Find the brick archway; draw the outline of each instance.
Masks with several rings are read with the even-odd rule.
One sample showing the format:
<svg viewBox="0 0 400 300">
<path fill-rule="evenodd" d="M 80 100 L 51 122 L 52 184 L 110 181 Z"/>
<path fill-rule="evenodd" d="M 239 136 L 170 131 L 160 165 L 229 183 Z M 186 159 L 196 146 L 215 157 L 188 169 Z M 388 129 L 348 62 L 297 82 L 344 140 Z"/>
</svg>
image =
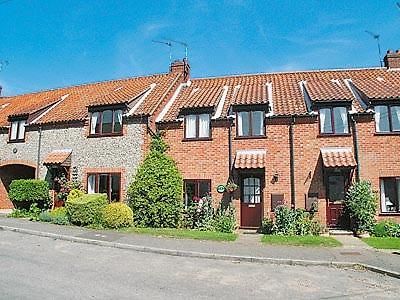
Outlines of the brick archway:
<svg viewBox="0 0 400 300">
<path fill-rule="evenodd" d="M 0 162 L 0 209 L 4 209 L 13 208 L 13 203 L 9 200 L 8 195 L 9 186 L 12 180 L 19 179 L 34 179 L 35 177 L 36 167 L 34 163 L 28 161 L 18 160 L 11 161 Z"/>
</svg>

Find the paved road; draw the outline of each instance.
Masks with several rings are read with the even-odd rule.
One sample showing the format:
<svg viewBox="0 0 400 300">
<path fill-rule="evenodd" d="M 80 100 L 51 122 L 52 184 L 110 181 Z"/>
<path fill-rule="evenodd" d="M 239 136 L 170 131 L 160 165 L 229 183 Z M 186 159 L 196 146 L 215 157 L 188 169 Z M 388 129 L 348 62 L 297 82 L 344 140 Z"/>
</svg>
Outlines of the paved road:
<svg viewBox="0 0 400 300">
<path fill-rule="evenodd" d="M 7 299 L 172 299 L 272 299 L 286 298 L 301 299 L 344 298 L 397 299 L 400 292 L 400 280 L 369 272 L 320 267 L 285 266 L 241 263 L 203 259 L 166 256 L 69 242 L 5 231 L 0 231 L 0 299 Z"/>
</svg>

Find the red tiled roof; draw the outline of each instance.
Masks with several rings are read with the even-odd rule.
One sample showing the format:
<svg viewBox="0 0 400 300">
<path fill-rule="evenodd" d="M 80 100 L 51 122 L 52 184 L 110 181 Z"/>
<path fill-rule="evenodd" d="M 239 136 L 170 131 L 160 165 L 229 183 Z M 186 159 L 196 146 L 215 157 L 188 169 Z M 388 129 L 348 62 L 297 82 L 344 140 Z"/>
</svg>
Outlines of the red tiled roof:
<svg viewBox="0 0 400 300">
<path fill-rule="evenodd" d="M 9 97 L 5 98 L 12 104 L 3 109 L 0 108 L 0 127 L 8 125 L 8 116 L 32 113 L 59 102 L 56 108 L 52 109 L 37 122 L 42 124 L 75 121 L 82 121 L 86 119 L 88 114 L 88 106 L 102 105 L 124 103 L 130 102 L 148 90 L 152 84 L 155 85 L 151 92 L 135 111 L 133 115 L 142 115 L 151 114 L 156 108 L 181 77 L 180 74 L 175 73 L 173 74 L 163 74 L 93 83 L 39 92 Z M 65 95 L 69 95 L 64 100 L 60 101 Z"/>
<path fill-rule="evenodd" d="M 323 78 L 323 79 L 314 80 L 310 80 L 306 82 L 305 86 L 308 93 L 312 101 L 352 101 L 354 97 L 351 92 L 349 88 L 348 88 L 343 80 L 333 79 L 327 79 Z"/>
<path fill-rule="evenodd" d="M 58 165 L 69 166 L 71 162 L 71 156 L 72 150 L 68 149 L 64 149 L 66 150 L 55 150 L 49 153 L 46 157 L 43 162 L 44 165 Z"/>
<path fill-rule="evenodd" d="M 321 148 L 321 154 L 324 166 L 325 167 L 329 168 L 330 167 L 353 167 L 357 166 L 353 153 L 351 148 L 328 147 L 326 148 Z"/>
<path fill-rule="evenodd" d="M 273 108 L 273 115 L 308 114 L 305 97 L 299 83 L 303 82 L 312 102 L 349 101 L 358 112 L 364 111 L 360 102 L 355 97 L 345 81 L 350 81 L 369 98 L 400 98 L 400 71 L 388 70 L 384 68 L 369 68 L 367 69 L 354 69 L 332 70 L 275 73 L 248 75 L 240 75 L 199 79 L 192 79 L 189 86 L 184 86 L 161 121 L 174 121 L 178 118 L 182 108 L 194 108 L 208 106 L 216 108 L 221 99 L 220 95 L 225 86 L 228 90 L 220 118 L 225 118 L 231 105 L 246 104 L 264 104 L 271 97 Z M 272 94 L 268 95 L 268 83 L 272 88 Z"/>
<path fill-rule="evenodd" d="M 237 151 L 235 159 L 234 167 L 237 168 L 247 169 L 256 168 L 265 168 L 266 158 L 266 151 L 264 150 L 240 150 L 242 151 Z"/>
</svg>

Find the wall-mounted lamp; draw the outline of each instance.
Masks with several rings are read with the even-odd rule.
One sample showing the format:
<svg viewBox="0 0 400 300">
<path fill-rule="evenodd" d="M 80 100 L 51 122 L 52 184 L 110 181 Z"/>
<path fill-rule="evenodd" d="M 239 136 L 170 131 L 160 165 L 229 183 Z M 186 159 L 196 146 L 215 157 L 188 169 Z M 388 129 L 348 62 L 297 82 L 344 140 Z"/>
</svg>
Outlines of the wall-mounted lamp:
<svg viewBox="0 0 400 300">
<path fill-rule="evenodd" d="M 272 182 L 274 183 L 278 182 L 279 179 L 279 175 L 277 171 L 275 171 L 274 175 L 273 173 Z"/>
</svg>

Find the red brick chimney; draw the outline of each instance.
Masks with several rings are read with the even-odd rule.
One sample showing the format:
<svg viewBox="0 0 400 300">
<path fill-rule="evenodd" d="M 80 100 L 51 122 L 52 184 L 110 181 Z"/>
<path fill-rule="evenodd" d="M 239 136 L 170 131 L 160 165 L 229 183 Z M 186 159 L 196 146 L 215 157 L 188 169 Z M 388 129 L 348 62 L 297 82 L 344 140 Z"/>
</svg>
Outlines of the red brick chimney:
<svg viewBox="0 0 400 300">
<path fill-rule="evenodd" d="M 182 60 L 176 60 L 171 63 L 169 72 L 172 73 L 182 73 L 184 76 L 183 80 L 186 81 L 188 81 L 190 77 L 190 66 L 186 58 Z"/>
<path fill-rule="evenodd" d="M 396 50 L 394 53 L 392 50 L 388 50 L 386 55 L 384 58 L 384 63 L 386 68 L 393 69 L 400 69 L 400 50 Z"/>
</svg>

